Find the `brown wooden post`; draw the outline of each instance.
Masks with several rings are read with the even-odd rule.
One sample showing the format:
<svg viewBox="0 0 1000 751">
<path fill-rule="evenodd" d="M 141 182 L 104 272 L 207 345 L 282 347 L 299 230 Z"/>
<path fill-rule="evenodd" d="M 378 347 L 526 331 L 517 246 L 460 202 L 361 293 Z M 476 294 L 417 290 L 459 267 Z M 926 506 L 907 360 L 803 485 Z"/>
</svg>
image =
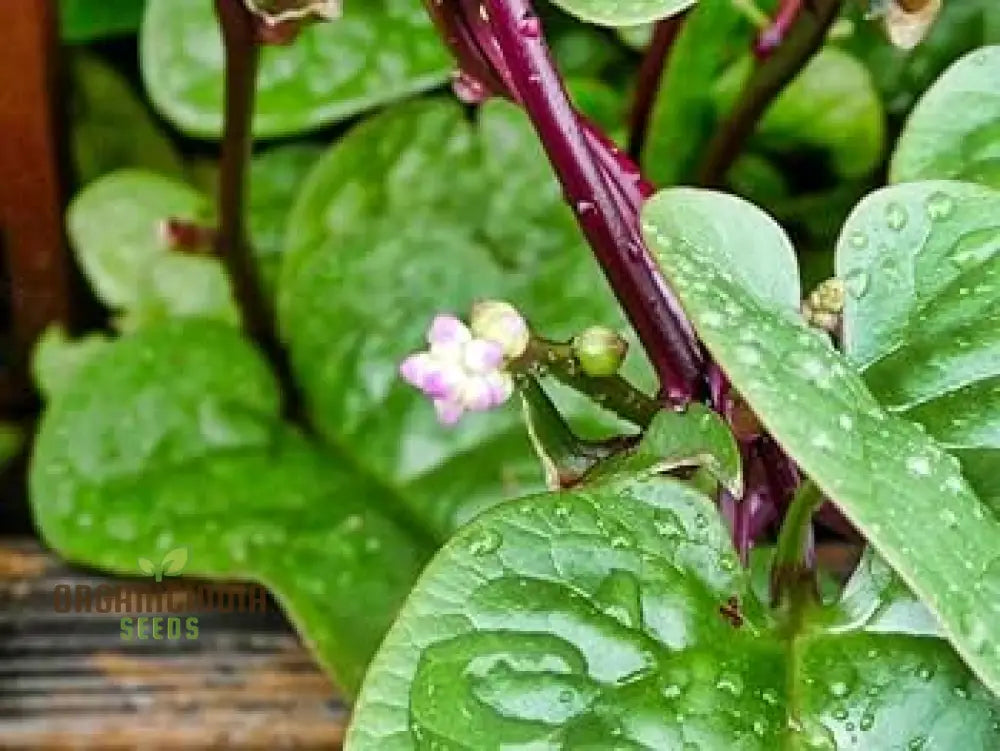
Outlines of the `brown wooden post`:
<svg viewBox="0 0 1000 751">
<path fill-rule="evenodd" d="M 0 0 L 4 19 L 4 33 L 0 51 L 0 229 L 3 251 L 11 283 L 14 360 L 12 368 L 0 368 L 0 411 L 22 407 L 31 400 L 26 375 L 31 344 L 50 322 L 69 320 L 71 265 L 65 247 L 62 218 L 63 198 L 61 179 L 58 105 L 60 92 L 57 86 L 58 52 L 56 0 Z"/>
</svg>

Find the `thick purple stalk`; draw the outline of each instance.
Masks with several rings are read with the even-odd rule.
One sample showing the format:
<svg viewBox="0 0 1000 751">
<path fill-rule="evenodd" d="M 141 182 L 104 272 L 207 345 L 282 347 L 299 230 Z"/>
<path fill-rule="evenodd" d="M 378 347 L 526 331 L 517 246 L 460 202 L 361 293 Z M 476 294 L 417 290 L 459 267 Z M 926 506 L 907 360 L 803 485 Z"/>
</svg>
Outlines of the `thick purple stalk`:
<svg viewBox="0 0 1000 751">
<path fill-rule="evenodd" d="M 526 0 L 507 2 L 489 0 L 485 5 L 469 0 L 425 0 L 429 10 L 459 60 L 461 68 L 489 89 L 521 103 L 532 121 L 583 230 L 614 291 L 637 332 L 660 379 L 665 397 L 676 403 L 687 403 L 700 389 L 702 354 L 692 330 L 641 239 L 638 223 L 639 207 L 650 190 L 631 161 L 574 111 L 548 53 L 537 15 Z"/>
</svg>

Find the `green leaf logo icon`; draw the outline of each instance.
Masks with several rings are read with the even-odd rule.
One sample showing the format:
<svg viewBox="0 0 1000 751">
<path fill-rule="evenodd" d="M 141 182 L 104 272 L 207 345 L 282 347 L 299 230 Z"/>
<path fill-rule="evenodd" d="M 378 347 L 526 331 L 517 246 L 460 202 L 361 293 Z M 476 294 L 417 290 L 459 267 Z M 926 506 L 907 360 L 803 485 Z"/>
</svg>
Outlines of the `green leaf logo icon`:
<svg viewBox="0 0 1000 751">
<path fill-rule="evenodd" d="M 161 574 L 165 576 L 175 576 L 180 574 L 186 565 L 188 558 L 188 551 L 186 547 L 182 547 L 167 552 L 164 556 L 161 562 Z"/>
<path fill-rule="evenodd" d="M 161 582 L 164 576 L 177 576 L 183 571 L 188 559 L 188 551 L 186 547 L 172 549 L 166 553 L 158 566 L 149 559 L 142 557 L 138 558 L 138 567 L 144 573 L 155 578 L 155 582 Z"/>
</svg>

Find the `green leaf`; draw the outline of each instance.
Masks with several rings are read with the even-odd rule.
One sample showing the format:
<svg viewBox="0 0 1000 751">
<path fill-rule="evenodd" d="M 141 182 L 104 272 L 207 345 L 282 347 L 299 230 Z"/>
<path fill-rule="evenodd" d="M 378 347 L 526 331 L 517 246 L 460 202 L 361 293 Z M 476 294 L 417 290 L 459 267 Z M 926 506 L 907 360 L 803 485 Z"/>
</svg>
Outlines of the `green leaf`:
<svg viewBox="0 0 1000 751">
<path fill-rule="evenodd" d="M 45 540 L 69 560 L 125 573 L 138 573 L 137 561 L 185 546 L 191 554 L 185 573 L 200 576 L 261 581 L 271 589 L 323 663 L 349 692 L 355 689 L 370 658 L 422 564 L 425 549 L 385 513 L 393 501 L 387 491 L 339 464 L 281 421 L 278 387 L 260 356 L 230 326 L 206 320 L 174 320 L 120 339 L 79 370 L 74 382 L 56 394 L 42 420 L 32 464 L 30 487 L 34 519 Z"/>
<path fill-rule="evenodd" d="M 228 282 L 220 262 L 213 258 L 172 253 L 162 236 L 161 225 L 166 218 L 174 218 L 202 222 L 211 217 L 211 207 L 208 201 L 191 188 L 165 177 L 136 170 L 122 170 L 97 180 L 79 193 L 70 206 L 67 217 L 68 231 L 82 270 L 99 298 L 112 309 L 133 313 L 141 319 L 157 319 L 170 315 L 212 315 L 235 323 L 237 313 Z"/>
<path fill-rule="evenodd" d="M 756 131 L 755 141 L 766 150 L 777 153 L 806 148 L 828 152 L 833 167 L 840 176 L 849 179 L 868 175 L 881 161 L 885 140 L 885 115 L 871 76 L 866 68 L 852 55 L 832 47 L 827 47 L 819 52 L 781 94 L 767 111 Z M 730 70 L 720 82 L 717 93 L 721 116 L 734 105 L 752 68 L 751 60 L 745 59 Z"/>
<path fill-rule="evenodd" d="M 991 46 L 970 53 L 954 64 L 925 94 L 911 115 L 899 140 L 892 161 L 890 173 L 893 182 L 907 182 L 928 179 L 962 179 L 1000 188 L 1000 95 L 995 84 L 1000 76 L 1000 46 Z"/>
<path fill-rule="evenodd" d="M 58 6 L 60 33 L 62 40 L 71 43 L 86 43 L 110 37 L 132 34 L 138 29 L 146 0 L 59 0 Z"/>
<path fill-rule="evenodd" d="M 430 402 L 398 378 L 398 365 L 407 354 L 424 346 L 426 328 L 435 313 L 447 310 L 465 316 L 476 299 L 507 299 L 517 305 L 536 329 L 548 336 L 567 339 L 588 325 L 601 322 L 619 331 L 626 327 L 589 253 L 526 118 L 512 105 L 494 101 L 480 108 L 477 127 L 470 125 L 459 105 L 429 100 L 400 107 L 361 124 L 328 152 L 304 185 L 290 219 L 278 304 L 281 327 L 314 424 L 323 435 L 402 493 L 415 513 L 442 537 L 490 503 L 540 487 L 541 475 L 515 408 L 468 415 L 455 430 L 439 426 Z"/>
<path fill-rule="evenodd" d="M 81 185 L 106 174 L 125 167 L 140 167 L 172 177 L 183 176 L 183 164 L 172 144 L 153 119 L 147 106 L 140 101 L 128 82 L 113 68 L 92 55 L 77 51 L 71 58 L 70 72 L 72 85 L 70 103 L 71 113 L 70 126 L 72 155 L 77 179 Z"/>
<path fill-rule="evenodd" d="M 993 691 L 1000 691 L 1000 622 L 993 611 L 1000 592 L 1000 523 L 973 493 L 959 471 L 959 462 L 914 424 L 884 411 L 850 363 L 831 347 L 826 337 L 807 327 L 796 311 L 746 282 L 743 268 L 733 269 L 729 250 L 718 241 L 724 228 L 755 221 L 770 234 L 754 237 L 755 245 L 785 246 L 788 240 L 776 225 L 769 225 L 753 205 L 719 194 L 678 188 L 661 192 L 644 207 L 644 231 L 664 271 L 710 352 L 767 428 L 808 476 L 826 493 L 938 618 L 943 630 L 970 667 Z M 713 222 L 720 228 L 717 236 L 689 230 L 673 218 L 682 205 L 694 227 Z M 700 194 L 701 211 L 696 211 L 692 193 Z"/>
<path fill-rule="evenodd" d="M 587 22 L 613 27 L 626 27 L 649 22 L 668 17 L 687 9 L 696 4 L 698 0 L 554 0 L 555 4 L 571 14 Z"/>
<path fill-rule="evenodd" d="M 138 568 L 140 572 L 150 576 L 158 577 L 159 573 L 155 564 L 147 558 L 140 557 L 137 562 Z"/>
<path fill-rule="evenodd" d="M 109 344 L 107 336 L 100 332 L 93 332 L 77 339 L 71 339 L 64 329 L 58 324 L 53 324 L 46 329 L 35 344 L 32 354 L 32 376 L 35 383 L 47 400 L 74 382 L 76 374 L 80 367 L 91 360 Z"/>
<path fill-rule="evenodd" d="M 344 3 L 344 17 L 334 22 L 310 25 L 290 47 L 270 46 L 263 49 L 253 133 L 264 139 L 295 134 L 345 119 L 373 108 L 444 83 L 453 65 L 419 0 L 367 0 Z M 222 129 L 224 52 L 211 3 L 204 0 L 149 0 L 140 35 L 141 68 L 150 98 L 161 113 L 189 135 L 218 138 Z"/>
<path fill-rule="evenodd" d="M 657 414 L 645 432 L 642 440 L 635 449 L 607 460 L 599 468 L 598 476 L 617 474 L 639 476 L 660 474 L 680 468 L 705 467 L 730 493 L 739 498 L 743 493 L 743 479 L 739 448 L 729 427 L 715 412 L 700 404 L 690 404 L 685 412 L 663 411 Z"/>
<path fill-rule="evenodd" d="M 259 269 L 267 287 L 273 293 L 277 286 L 280 269 L 287 220 L 299 190 L 309 172 L 320 159 L 324 149 L 312 144 L 296 143 L 268 149 L 252 159 L 250 173 L 249 228 Z"/>
<path fill-rule="evenodd" d="M 664 75 L 652 114 L 642 162 L 646 176 L 658 184 L 675 184 L 692 179 L 705 148 L 714 132 L 718 115 L 713 93 L 718 80 L 731 63 L 743 55 L 751 42 L 754 30 L 744 17 L 734 10 L 731 0 L 702 0 L 685 21 L 681 32 L 671 49 Z"/>
<path fill-rule="evenodd" d="M 864 371 L 867 384 L 885 407 L 923 426 L 953 454 L 961 458 L 966 476 L 984 499 L 1000 512 L 1000 327 L 994 324 L 1000 314 L 1000 192 L 972 184 L 936 181 L 895 186 L 870 195 L 856 209 L 845 226 L 837 250 L 837 271 L 849 292 L 844 313 L 844 349 Z"/>
<path fill-rule="evenodd" d="M 841 617 L 840 608 L 806 607 L 799 620 L 772 617 L 753 595 L 748 574 L 741 569 L 711 500 L 668 478 L 620 479 L 576 491 L 509 502 L 481 516 L 452 539 L 428 566 L 373 663 L 358 701 L 346 745 L 354 751 L 402 751 L 421 748 L 656 749 L 777 749 L 918 748 L 921 736 L 932 740 L 928 748 L 990 748 L 995 742 L 994 720 L 1000 705 L 972 678 L 944 640 L 913 634 L 905 618 L 890 623 L 868 615 L 884 606 L 878 586 L 859 587 L 867 602 L 852 594 L 853 620 Z"/>
</svg>

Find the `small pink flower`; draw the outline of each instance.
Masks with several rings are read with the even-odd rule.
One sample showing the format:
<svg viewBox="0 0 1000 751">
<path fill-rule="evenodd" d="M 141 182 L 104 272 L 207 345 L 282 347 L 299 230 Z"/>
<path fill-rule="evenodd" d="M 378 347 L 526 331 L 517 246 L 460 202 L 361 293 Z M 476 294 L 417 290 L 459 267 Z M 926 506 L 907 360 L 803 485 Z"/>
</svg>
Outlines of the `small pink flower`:
<svg viewBox="0 0 1000 751">
<path fill-rule="evenodd" d="M 526 345 L 527 327 L 519 313 L 506 303 L 487 303 L 491 312 L 490 325 L 483 328 L 485 333 L 500 335 L 500 341 L 477 331 L 476 335 L 456 316 L 444 314 L 435 315 L 427 332 L 428 350 L 410 355 L 403 360 L 399 369 L 401 377 L 432 400 L 439 420 L 444 425 L 455 425 L 465 411 L 484 411 L 500 406 L 510 398 L 514 390 L 513 376 L 504 370 L 507 358 L 519 355 Z M 477 306 L 482 323 L 482 307 Z"/>
</svg>

